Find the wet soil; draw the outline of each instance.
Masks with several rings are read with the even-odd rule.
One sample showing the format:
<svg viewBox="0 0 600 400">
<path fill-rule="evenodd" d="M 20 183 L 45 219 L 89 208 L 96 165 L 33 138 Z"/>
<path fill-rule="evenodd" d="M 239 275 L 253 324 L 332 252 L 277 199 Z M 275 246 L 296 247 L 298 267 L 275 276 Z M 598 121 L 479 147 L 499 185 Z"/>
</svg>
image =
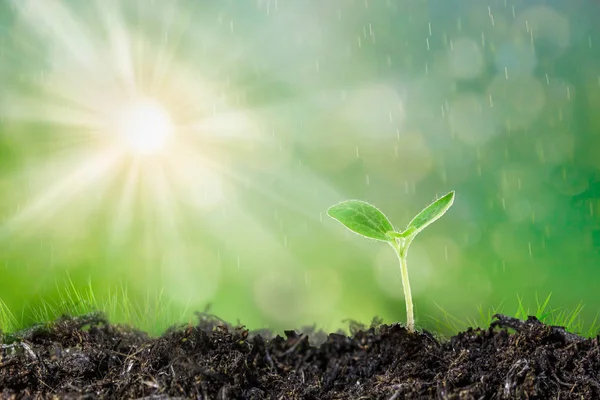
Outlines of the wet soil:
<svg viewBox="0 0 600 400">
<path fill-rule="evenodd" d="M 499 315 L 488 329 L 470 329 L 447 340 L 439 340 L 427 332 L 409 333 L 399 325 L 366 327 L 354 326 L 350 335 L 286 332 L 284 337 L 272 337 L 266 332 L 251 333 L 242 327 L 232 327 L 207 314 L 199 314 L 199 325 L 175 328 L 158 338 L 151 338 L 141 332 L 109 324 L 100 313 L 76 318 L 67 318 L 2 338 L 0 358 L 0 398 L 172 399 L 407 399 L 600 399 L 600 350 L 597 337 L 589 339 L 565 332 L 562 328 L 545 325 L 531 316 L 526 322 Z M 309 337 L 321 342 L 317 346 Z"/>
</svg>

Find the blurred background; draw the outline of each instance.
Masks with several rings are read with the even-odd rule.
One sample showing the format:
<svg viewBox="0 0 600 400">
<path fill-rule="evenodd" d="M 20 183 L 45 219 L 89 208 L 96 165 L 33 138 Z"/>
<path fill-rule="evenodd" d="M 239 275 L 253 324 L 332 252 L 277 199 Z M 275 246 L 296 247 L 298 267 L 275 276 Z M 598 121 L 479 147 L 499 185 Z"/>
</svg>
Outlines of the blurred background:
<svg viewBox="0 0 600 400">
<path fill-rule="evenodd" d="M 35 320 L 35 310 L 61 298 L 64 287 L 93 291 L 96 301 L 120 302 L 122 293 L 145 314 L 156 303 L 155 313 L 186 321 L 209 304 L 219 317 L 255 328 L 289 329 L 312 324 L 329 331 L 346 326 L 345 318 L 368 323 L 376 315 L 388 323 L 406 320 L 398 262 L 391 247 L 356 236 L 325 215 L 327 207 L 346 198 L 359 198 L 376 204 L 399 229 L 437 196 L 456 189 L 456 203 L 445 216 L 419 235 L 409 250 L 408 262 L 418 326 L 429 327 L 446 311 L 462 319 L 503 304 L 510 313 L 520 299 L 535 308 L 535 298 L 552 294 L 551 306 L 572 309 L 583 302 L 582 318 L 591 323 L 598 310 L 600 280 L 600 31 L 594 17 L 600 13 L 599 3 L 589 0 L 133 0 L 0 0 L 0 298 L 16 316 Z M 126 320 L 125 312 L 111 317 Z"/>
</svg>

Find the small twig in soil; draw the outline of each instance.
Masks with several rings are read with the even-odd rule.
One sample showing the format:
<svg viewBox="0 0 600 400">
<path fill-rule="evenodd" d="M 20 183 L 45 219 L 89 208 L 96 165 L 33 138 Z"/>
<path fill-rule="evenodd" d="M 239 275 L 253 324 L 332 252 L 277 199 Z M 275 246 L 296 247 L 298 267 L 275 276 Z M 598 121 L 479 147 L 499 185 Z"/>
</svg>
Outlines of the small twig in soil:
<svg viewBox="0 0 600 400">
<path fill-rule="evenodd" d="M 306 336 L 303 334 L 300 334 L 300 335 L 293 338 L 297 341 L 294 344 L 283 353 L 280 355 L 284 356 L 288 355 L 294 352 L 299 345 L 303 343 Z"/>
<path fill-rule="evenodd" d="M 16 349 L 18 348 L 22 348 L 27 355 L 33 359 L 37 361 L 38 359 L 37 355 L 33 351 L 29 345 L 24 341 L 20 342 L 19 342 L 6 345 L 2 344 L 0 346 L 0 350 L 2 350 L 2 354 L 1 352 L 2 357 L 6 357 L 7 350 L 11 350 L 13 353 L 9 355 L 13 355 Z"/>
</svg>

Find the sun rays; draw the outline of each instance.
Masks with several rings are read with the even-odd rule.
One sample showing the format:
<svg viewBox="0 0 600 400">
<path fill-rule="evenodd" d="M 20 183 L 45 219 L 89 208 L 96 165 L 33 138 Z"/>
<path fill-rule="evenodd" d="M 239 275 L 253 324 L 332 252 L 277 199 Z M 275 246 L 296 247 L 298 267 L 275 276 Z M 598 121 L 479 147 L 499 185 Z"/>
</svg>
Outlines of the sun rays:
<svg viewBox="0 0 600 400">
<path fill-rule="evenodd" d="M 303 11 L 307 20 L 312 18 L 312 8 L 299 4 L 278 17 L 251 3 L 240 3 L 233 13 L 222 3 L 139 0 L 132 1 L 6 0 L 14 13 L 2 43 L 3 61 L 0 65 L 0 157 L 13 151 L 15 164 L 0 170 L 0 190 L 7 189 L 0 198 L 0 249 L 6 268 L 22 268 L 36 275 L 38 288 L 66 269 L 73 273 L 91 274 L 100 287 L 106 281 L 126 281 L 136 293 L 163 290 L 177 302 L 202 308 L 208 301 L 219 301 L 236 313 L 242 305 L 251 310 L 256 288 L 276 284 L 268 278 L 280 274 L 303 277 L 299 251 L 313 224 L 321 225 L 320 212 L 331 200 L 339 198 L 336 188 L 300 159 L 298 143 L 304 142 L 304 152 L 319 147 L 328 137 L 335 138 L 312 114 L 330 115 L 329 104 L 320 104 L 315 97 L 337 98 L 337 91 L 328 87 L 315 95 L 316 82 L 326 79 L 305 65 L 306 50 L 317 55 L 329 54 L 334 42 L 320 48 L 315 38 L 308 50 L 291 38 L 281 38 L 278 32 Z M 263 265 L 265 257 L 278 260 L 276 267 Z M 328 150 L 327 160 L 335 159 L 338 147 Z M 298 296 L 309 290 L 307 286 L 294 291 Z M 233 296 L 240 301 L 230 303 L 222 300 Z M 236 280 L 244 280 L 244 286 L 235 288 Z M 254 13 L 248 25 L 246 11 Z M 345 155 L 354 161 L 354 151 Z M 272 306 L 263 312 L 276 312 Z"/>
<path fill-rule="evenodd" d="M 226 180 L 235 178 L 229 163 L 238 150 L 264 139 L 257 128 L 261 122 L 230 93 L 223 81 L 205 78 L 197 66 L 182 57 L 177 58 L 179 32 L 183 29 L 196 29 L 189 26 L 185 9 L 176 9 L 172 3 L 159 3 L 146 19 L 159 15 L 174 29 L 144 30 L 135 17 L 139 10 L 115 1 L 94 1 L 82 9 L 59 0 L 12 2 L 16 13 L 15 34 L 20 38 L 9 51 L 16 58 L 28 57 L 31 65 L 24 64 L 23 75 L 33 71 L 38 79 L 13 82 L 0 98 L 2 116 L 19 134 L 14 144 L 25 153 L 36 154 L 28 168 L 19 170 L 13 178 L 29 183 L 21 189 L 27 199 L 12 216 L 0 225 L 14 240 L 42 234 L 47 242 L 79 231 L 78 237 L 89 235 L 92 228 L 106 232 L 105 244 L 109 254 L 123 253 L 125 246 L 134 247 L 140 242 L 157 254 L 170 245 L 168 253 L 149 257 L 160 267 L 164 258 L 180 260 L 179 265 L 190 264 L 197 252 L 186 250 L 185 210 L 200 214 L 215 207 L 223 200 Z M 172 254 L 177 249 L 186 254 Z"/>
</svg>

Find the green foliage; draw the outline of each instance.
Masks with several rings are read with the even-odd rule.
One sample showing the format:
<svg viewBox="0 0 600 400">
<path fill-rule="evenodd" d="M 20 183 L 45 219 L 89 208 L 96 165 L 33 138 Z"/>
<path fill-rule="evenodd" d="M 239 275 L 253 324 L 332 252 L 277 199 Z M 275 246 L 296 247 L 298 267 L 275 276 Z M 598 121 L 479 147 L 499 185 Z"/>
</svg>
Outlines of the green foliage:
<svg viewBox="0 0 600 400">
<path fill-rule="evenodd" d="M 581 317 L 581 313 L 584 307 L 582 302 L 578 303 L 571 311 L 564 308 L 550 308 L 549 304 L 552 293 L 550 293 L 543 302 L 540 302 L 536 293 L 536 308 L 534 312 L 524 306 L 522 299 L 518 296 L 518 307 L 514 317 L 524 319 L 531 315 L 535 316 L 539 320 L 547 324 L 564 327 L 568 331 L 590 337 L 597 335 L 600 328 L 597 323 L 598 317 L 598 312 L 590 325 L 586 330 Z"/>
<path fill-rule="evenodd" d="M 450 208 L 454 200 L 455 192 L 451 191 L 425 208 L 413 218 L 404 231 L 396 231 L 386 215 L 374 206 L 364 201 L 356 200 L 347 200 L 330 207 L 327 211 L 328 215 L 342 224 L 350 230 L 365 237 L 389 243 L 394 248 L 399 260 L 407 311 L 407 327 L 408 331 L 414 331 L 414 316 L 411 292 L 406 262 L 407 252 L 412 241 L 419 232 L 439 218 Z"/>
<path fill-rule="evenodd" d="M 134 303 L 129 295 L 126 287 L 122 287 L 108 290 L 108 295 L 103 297 L 102 301 L 98 300 L 90 280 L 86 286 L 77 287 L 69 277 L 63 286 L 57 285 L 58 298 L 54 301 L 43 300 L 35 306 L 31 306 L 31 318 L 27 320 L 15 318 L 6 305 L 0 300 L 0 343 L 2 338 L 2 332 L 8 334 L 34 326 L 42 326 L 63 316 L 74 317 L 89 315 L 100 312 L 106 315 L 112 323 L 131 325 L 152 335 L 159 335 L 172 326 L 189 320 L 189 306 L 182 311 L 180 306 L 176 306 L 164 299 L 162 292 L 155 296 L 148 295 L 144 301 Z"/>
<path fill-rule="evenodd" d="M 27 322 L 17 318 L 0 298 L 0 344 L 13 333 L 30 329 L 43 329 L 61 316 L 79 317 L 93 314 L 98 311 L 105 313 L 113 323 L 121 323 L 136 327 L 153 335 L 162 334 L 167 328 L 188 321 L 187 314 L 173 312 L 169 302 L 164 301 L 162 294 L 152 301 L 149 296 L 143 304 L 133 303 L 124 288 L 113 291 L 105 302 L 98 302 L 90 284 L 82 289 L 77 289 L 69 279 L 68 285 L 61 289 L 58 302 L 44 302 L 38 307 L 34 307 L 34 321 Z M 511 314 L 520 319 L 526 319 L 531 314 L 546 324 L 564 327 L 567 331 L 587 337 L 594 337 L 600 332 L 599 313 L 590 324 L 585 324 L 580 315 L 584 308 L 581 302 L 572 310 L 550 307 L 551 293 L 541 302 L 536 295 L 536 306 L 533 310 L 525 306 L 521 297 L 517 296 L 518 305 L 515 312 Z M 493 315 L 504 313 L 502 303 L 496 307 L 485 310 L 481 306 L 477 307 L 478 317 L 461 319 L 455 316 L 436 303 L 442 317 L 429 316 L 435 326 L 434 331 L 440 335 L 455 334 L 471 327 L 488 328 L 493 320 Z M 383 322 L 375 318 L 370 326 L 350 325 L 354 330 L 375 327 Z"/>
<path fill-rule="evenodd" d="M 571 310 L 563 308 L 550 308 L 551 292 L 542 302 L 536 293 L 536 305 L 535 309 L 531 309 L 525 306 L 521 297 L 517 295 L 517 307 L 514 313 L 514 317 L 524 320 L 530 316 L 534 316 L 539 320 L 545 324 L 563 327 L 568 331 L 586 337 L 594 337 L 600 332 L 600 326 L 598 322 L 598 312 L 592 322 L 586 327 L 581 317 L 581 313 L 584 309 L 582 302 Z M 478 306 L 478 317 L 474 319 L 472 318 L 461 319 L 451 314 L 436 303 L 436 305 L 442 314 L 441 318 L 430 317 L 434 322 L 436 331 L 452 334 L 465 330 L 470 327 L 488 328 L 493 320 L 493 315 L 498 314 L 504 314 L 502 303 L 496 307 L 485 310 L 480 306 Z"/>
<path fill-rule="evenodd" d="M 2 343 L 3 333 L 11 332 L 18 329 L 19 325 L 18 321 L 10 310 L 4 302 L 0 298 L 0 343 Z"/>
<path fill-rule="evenodd" d="M 453 315 L 437 303 L 435 303 L 436 307 L 441 311 L 441 318 L 437 318 L 433 316 L 428 316 L 435 323 L 435 330 L 439 333 L 443 332 L 452 334 L 463 331 L 470 327 L 474 327 L 485 328 L 489 327 L 493 320 L 494 320 L 493 315 L 502 313 L 502 304 L 496 307 L 491 308 L 485 311 L 482 306 L 478 306 L 477 309 L 478 313 L 477 318 L 472 318 L 468 317 L 464 319 L 461 319 Z"/>
</svg>

